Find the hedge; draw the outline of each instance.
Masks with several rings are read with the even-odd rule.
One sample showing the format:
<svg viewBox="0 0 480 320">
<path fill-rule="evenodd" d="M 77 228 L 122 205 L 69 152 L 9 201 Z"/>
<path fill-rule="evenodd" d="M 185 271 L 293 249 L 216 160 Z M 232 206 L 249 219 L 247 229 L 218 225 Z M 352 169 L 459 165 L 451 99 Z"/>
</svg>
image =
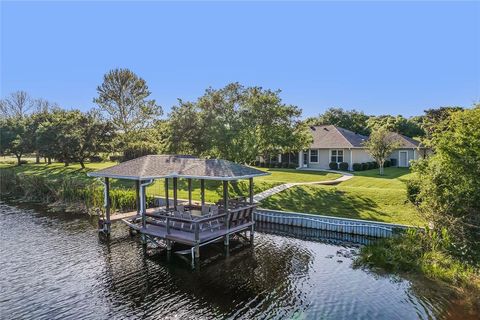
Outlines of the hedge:
<svg viewBox="0 0 480 320">
<path fill-rule="evenodd" d="M 329 164 L 329 168 L 332 170 L 338 170 L 338 164 L 335 162 L 330 162 Z"/>
<path fill-rule="evenodd" d="M 343 171 L 348 171 L 349 165 L 347 162 L 341 162 L 339 165 L 339 169 Z"/>
<path fill-rule="evenodd" d="M 352 167 L 354 171 L 362 171 L 363 169 L 363 167 L 361 163 L 353 163 Z"/>
</svg>

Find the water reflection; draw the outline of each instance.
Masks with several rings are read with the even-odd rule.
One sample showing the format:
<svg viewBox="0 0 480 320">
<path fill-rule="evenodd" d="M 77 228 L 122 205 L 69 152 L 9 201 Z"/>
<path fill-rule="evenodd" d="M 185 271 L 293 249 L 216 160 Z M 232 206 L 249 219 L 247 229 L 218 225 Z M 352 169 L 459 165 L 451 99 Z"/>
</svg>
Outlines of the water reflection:
<svg viewBox="0 0 480 320">
<path fill-rule="evenodd" d="M 144 249 L 137 237 L 130 237 L 126 228 L 120 224 L 114 224 L 112 235 L 108 241 L 99 239 L 94 223 L 83 216 L 39 213 L 39 210 L 19 209 L 0 204 L 1 261 L 2 265 L 0 312 L 2 318 L 48 319 L 65 318 L 79 319 L 136 318 L 148 319 L 167 318 L 197 319 L 228 318 L 253 319 L 257 318 L 340 319 L 362 318 L 403 319 L 453 317 L 451 298 L 441 288 L 425 281 L 410 281 L 351 268 L 351 258 L 336 252 L 353 250 L 366 239 L 352 238 L 345 239 L 344 235 L 320 233 L 308 233 L 260 224 L 254 246 L 232 251 L 228 257 L 224 254 L 222 244 L 201 253 L 203 262 L 196 270 L 175 254 L 168 258 L 165 252 L 144 254 Z M 295 234 L 303 239 L 285 236 Z M 221 256 L 216 259 L 203 259 L 210 257 Z"/>
</svg>

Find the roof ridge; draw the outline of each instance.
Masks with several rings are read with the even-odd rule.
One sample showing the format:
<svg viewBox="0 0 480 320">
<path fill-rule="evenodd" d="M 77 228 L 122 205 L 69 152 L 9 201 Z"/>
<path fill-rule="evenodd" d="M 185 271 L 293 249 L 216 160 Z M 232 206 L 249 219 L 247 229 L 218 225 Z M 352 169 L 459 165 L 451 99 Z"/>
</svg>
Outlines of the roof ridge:
<svg viewBox="0 0 480 320">
<path fill-rule="evenodd" d="M 139 176 L 144 176 L 144 175 L 146 168 L 147 164 L 149 161 L 149 156 L 151 155 L 144 155 L 146 156 L 139 158 L 142 159 L 140 158 L 145 158 L 146 160 L 141 163 L 141 167 Z"/>
<path fill-rule="evenodd" d="M 342 132 L 342 131 L 337 128 L 337 126 L 333 125 L 332 125 L 343 138 L 351 147 L 355 147 L 354 146 L 345 136 Z M 347 130 L 348 129 L 340 128 L 343 130 Z"/>
</svg>

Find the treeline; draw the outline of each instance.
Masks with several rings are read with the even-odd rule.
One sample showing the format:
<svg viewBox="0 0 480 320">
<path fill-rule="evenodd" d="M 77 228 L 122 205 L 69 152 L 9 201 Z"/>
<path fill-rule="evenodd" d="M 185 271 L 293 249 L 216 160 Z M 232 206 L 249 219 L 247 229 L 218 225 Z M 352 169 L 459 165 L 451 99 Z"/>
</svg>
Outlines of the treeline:
<svg viewBox="0 0 480 320">
<path fill-rule="evenodd" d="M 17 92 L 2 100 L 0 106 L 2 117 L 0 124 L 1 135 L 0 154 L 15 154 L 20 165 L 23 154 L 37 154 L 37 162 L 43 157 L 49 162 L 53 159 L 69 164 L 76 161 L 82 164 L 87 160 L 100 160 L 99 155 L 110 154 L 111 160 L 126 160 L 147 154 L 165 153 L 188 154 L 204 157 L 217 157 L 243 163 L 252 163 L 259 154 L 267 158 L 279 153 L 296 152 L 306 147 L 311 140 L 307 125 L 300 120 L 302 112 L 298 107 L 283 103 L 279 91 L 266 90 L 260 87 L 245 87 L 237 83 L 232 83 L 221 89 L 207 89 L 204 95 L 195 101 L 179 101 L 166 119 L 162 119 L 163 110 L 149 97 L 151 93 L 145 81 L 129 70 L 117 69 L 105 74 L 103 83 L 97 88 L 98 96 L 93 99 L 98 107 L 88 112 L 62 109 L 54 104 L 47 103 L 41 108 L 33 107 L 37 102 L 24 92 Z"/>
<path fill-rule="evenodd" d="M 43 99 L 33 99 L 26 92 L 18 91 L 0 101 L 0 155 L 16 155 L 19 166 L 25 154 L 35 154 L 38 163 L 42 157 L 49 163 L 54 159 L 68 164 L 78 162 L 83 166 L 85 161 L 117 160 L 122 161 L 148 154 L 166 153 L 179 154 L 188 154 L 209 158 L 221 158 L 243 163 L 253 163 L 259 155 L 267 162 L 280 154 L 294 153 L 309 147 L 311 140 L 309 125 L 332 124 L 366 135 L 381 127 L 411 137 L 429 136 L 429 123 L 436 123 L 443 112 L 456 108 L 429 109 L 423 116 L 407 118 L 400 116 L 369 116 L 360 111 L 331 108 L 319 116 L 302 120 L 302 110 L 296 106 L 283 103 L 279 92 L 259 87 L 247 87 L 235 82 L 219 89 L 208 88 L 203 95 L 194 101 L 179 100 L 165 119 L 162 108 L 150 97 L 151 93 L 145 81 L 128 69 L 115 69 L 105 74 L 103 81 L 97 88 L 97 95 L 93 100 L 97 107 L 87 112 L 64 109 Z"/>
</svg>

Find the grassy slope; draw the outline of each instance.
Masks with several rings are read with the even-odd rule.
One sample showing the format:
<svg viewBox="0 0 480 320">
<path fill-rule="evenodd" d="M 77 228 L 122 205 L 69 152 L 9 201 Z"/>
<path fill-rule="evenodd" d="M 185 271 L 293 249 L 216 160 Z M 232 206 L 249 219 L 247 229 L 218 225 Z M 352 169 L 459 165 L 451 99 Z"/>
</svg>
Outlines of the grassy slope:
<svg viewBox="0 0 480 320">
<path fill-rule="evenodd" d="M 20 173 L 40 175 L 54 179 L 66 175 L 73 175 L 81 179 L 92 179 L 87 177 L 85 173 L 114 165 L 114 162 L 92 163 L 87 163 L 84 171 L 79 164 L 73 164 L 67 167 L 60 163 L 52 163 L 51 165 L 30 163 L 17 167 L 10 164 L 0 162 L 0 168 L 5 167 L 13 167 L 16 171 Z M 272 175 L 256 178 L 254 192 L 258 193 L 267 189 L 283 183 L 292 182 L 303 182 L 327 180 L 334 179 L 341 175 L 321 172 L 303 173 L 299 173 L 292 169 L 261 169 L 270 172 Z M 218 201 L 222 196 L 222 186 L 220 181 L 206 181 L 206 202 L 213 202 Z M 248 195 L 248 183 L 245 181 L 241 181 L 237 184 L 231 184 L 230 191 L 232 195 Z M 164 179 L 157 181 L 152 185 L 147 188 L 147 193 L 154 195 L 164 196 Z M 180 179 L 178 186 L 178 198 L 188 198 L 187 181 Z M 118 187 L 133 188 L 133 182 L 125 180 L 112 180 L 112 187 Z M 200 200 L 200 182 L 194 180 L 192 196 L 193 200 Z M 170 198 L 174 194 L 170 191 Z M 170 189 L 174 186 L 170 183 Z"/>
<path fill-rule="evenodd" d="M 382 177 L 377 174 L 378 170 L 372 170 L 356 173 L 354 178 L 337 186 L 301 186 L 292 188 L 264 200 L 261 205 L 267 208 L 338 216 L 415 225 L 422 223 L 415 210 L 406 200 L 405 181 L 411 176 L 407 169 L 387 168 L 386 175 Z M 293 182 L 309 182 L 335 179 L 340 175 L 323 172 L 300 172 L 293 169 L 261 169 L 270 172 L 270 176 L 255 178 L 255 194 L 282 183 Z M 116 164 L 112 162 L 88 163 L 85 170 L 81 169 L 79 165 L 75 164 L 65 167 L 57 162 L 50 165 L 40 164 L 29 164 L 14 168 L 18 172 L 42 175 L 55 178 L 65 175 L 74 175 L 82 179 L 89 179 L 84 172 L 103 168 Z M 221 198 L 222 191 L 221 182 L 213 181 L 206 181 L 206 201 L 214 202 Z M 150 194 L 164 196 L 164 180 L 158 180 L 146 190 Z M 233 195 L 248 194 L 248 187 L 246 182 L 241 182 L 236 185 L 232 184 L 230 190 Z M 178 196 L 183 199 L 188 197 L 186 181 L 180 180 Z M 112 187 L 133 187 L 133 183 L 125 180 L 113 180 Z M 200 200 L 199 181 L 193 181 L 193 200 Z M 0 163 L 0 168 L 13 165 Z"/>
<path fill-rule="evenodd" d="M 359 219 L 366 219 L 378 221 L 414 225 L 423 225 L 423 222 L 412 205 L 407 202 L 406 195 L 405 181 L 411 177 L 409 170 L 401 168 L 386 168 L 384 176 L 378 176 L 378 169 L 355 173 L 355 177 L 336 186 L 300 186 L 289 189 L 262 201 L 262 206 L 267 208 L 291 211 L 313 213 Z"/>
<path fill-rule="evenodd" d="M 278 169 L 270 168 L 272 169 L 260 168 L 256 168 L 258 169 L 272 174 L 268 176 L 259 177 L 254 180 L 258 181 L 265 181 L 282 183 L 295 182 L 313 182 L 318 181 L 333 180 L 338 178 L 342 175 L 339 174 L 326 172 L 305 171 L 301 171 L 294 169 Z"/>
</svg>

